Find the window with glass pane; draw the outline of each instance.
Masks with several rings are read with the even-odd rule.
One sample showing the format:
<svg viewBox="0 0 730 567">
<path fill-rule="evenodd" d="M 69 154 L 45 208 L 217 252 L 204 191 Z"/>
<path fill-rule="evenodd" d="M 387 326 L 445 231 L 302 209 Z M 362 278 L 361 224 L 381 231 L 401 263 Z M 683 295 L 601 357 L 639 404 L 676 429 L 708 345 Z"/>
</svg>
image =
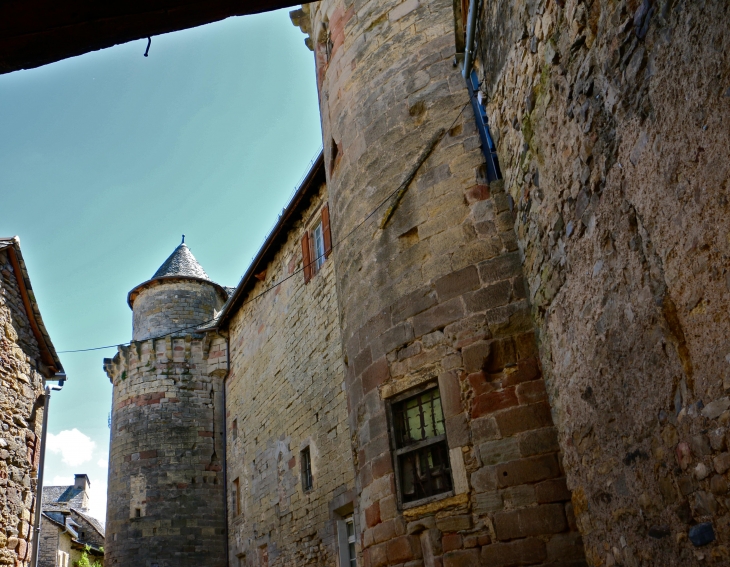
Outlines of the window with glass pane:
<svg viewBox="0 0 730 567">
<path fill-rule="evenodd" d="M 319 271 L 325 260 L 325 252 L 323 230 L 321 221 L 312 229 L 313 253 L 314 259 L 313 257 L 314 272 Z"/>
<path fill-rule="evenodd" d="M 355 546 L 356 540 L 353 517 L 351 516 L 345 520 L 347 532 L 348 546 L 349 567 L 357 567 L 356 555 L 356 551 Z"/>
<path fill-rule="evenodd" d="M 406 503 L 437 495 L 452 490 L 452 481 L 448 455 L 448 449 L 439 390 L 434 388 L 392 405 L 392 412 L 395 430 L 396 452 L 399 485 L 402 501 Z"/>
</svg>

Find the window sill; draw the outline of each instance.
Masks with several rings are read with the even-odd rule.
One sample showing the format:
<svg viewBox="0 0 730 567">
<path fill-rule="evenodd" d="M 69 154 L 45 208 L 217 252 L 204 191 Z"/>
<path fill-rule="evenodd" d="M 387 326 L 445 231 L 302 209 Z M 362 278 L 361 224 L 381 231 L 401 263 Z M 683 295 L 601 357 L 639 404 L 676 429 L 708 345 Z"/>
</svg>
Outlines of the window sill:
<svg viewBox="0 0 730 567">
<path fill-rule="evenodd" d="M 402 504 L 401 509 L 404 510 L 410 510 L 418 507 L 427 505 L 444 499 L 449 498 L 454 496 L 454 490 L 450 490 L 445 492 L 425 498 L 405 503 Z"/>
</svg>

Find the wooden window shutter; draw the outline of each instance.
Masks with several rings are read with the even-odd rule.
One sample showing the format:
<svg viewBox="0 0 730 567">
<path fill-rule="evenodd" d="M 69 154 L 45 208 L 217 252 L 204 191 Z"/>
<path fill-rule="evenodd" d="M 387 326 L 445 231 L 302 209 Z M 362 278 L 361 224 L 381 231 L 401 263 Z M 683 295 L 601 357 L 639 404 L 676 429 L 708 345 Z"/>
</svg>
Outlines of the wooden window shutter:
<svg viewBox="0 0 730 567">
<path fill-rule="evenodd" d="M 301 241 L 303 260 L 303 264 L 304 280 L 305 284 L 309 282 L 312 276 L 312 270 L 310 248 L 309 238 L 309 234 L 306 230 Z"/>
<path fill-rule="evenodd" d="M 329 257 L 331 253 L 332 245 L 328 204 L 326 202 L 321 211 L 322 227 L 325 255 L 325 259 Z"/>
</svg>

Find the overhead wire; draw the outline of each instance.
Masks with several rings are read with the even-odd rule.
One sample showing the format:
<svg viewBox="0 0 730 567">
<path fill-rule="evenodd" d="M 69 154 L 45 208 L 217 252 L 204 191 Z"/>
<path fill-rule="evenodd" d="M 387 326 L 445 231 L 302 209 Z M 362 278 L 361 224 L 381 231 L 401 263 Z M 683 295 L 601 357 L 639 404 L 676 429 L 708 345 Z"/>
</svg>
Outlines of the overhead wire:
<svg viewBox="0 0 730 567">
<path fill-rule="evenodd" d="M 330 253 L 338 246 L 342 244 L 353 234 L 378 212 L 393 196 L 401 190 L 402 184 L 386 196 L 377 206 L 343 237 L 337 242 L 332 244 L 329 250 L 316 257 L 308 264 L 296 270 L 289 275 L 278 281 L 255 296 L 250 298 L 242 303 L 241 307 L 253 302 L 299 274 L 314 264 L 326 255 Z M 215 321 L 218 317 L 214 317 L 210 319 L 191 326 L 181 328 L 153 337 L 149 337 L 143 340 L 155 340 L 160 339 L 188 330 L 198 329 Z M 57 354 L 64 354 L 86 352 L 131 345 L 135 342 L 140 342 L 142 341 L 132 341 L 111 345 L 87 348 L 57 351 Z M 463 106 L 451 125 L 446 131 L 450 132 L 454 127 L 466 108 L 471 104 L 471 97 L 469 97 L 469 101 Z"/>
</svg>

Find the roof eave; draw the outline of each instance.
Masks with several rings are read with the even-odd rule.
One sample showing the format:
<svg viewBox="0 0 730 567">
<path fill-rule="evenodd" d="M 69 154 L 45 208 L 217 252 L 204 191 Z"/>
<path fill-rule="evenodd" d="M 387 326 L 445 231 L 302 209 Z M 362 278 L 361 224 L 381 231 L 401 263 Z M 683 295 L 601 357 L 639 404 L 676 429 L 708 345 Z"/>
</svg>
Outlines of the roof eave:
<svg viewBox="0 0 730 567">
<path fill-rule="evenodd" d="M 21 251 L 19 238 L 17 236 L 10 238 L 0 238 L 0 245 L 3 249 L 7 249 L 21 296 L 22 301 L 30 323 L 32 331 L 38 345 L 41 355 L 41 361 L 47 369 L 44 373 L 47 378 L 51 378 L 57 373 L 63 373 L 64 369 L 42 319 L 31 285 L 27 269 Z"/>
<path fill-rule="evenodd" d="M 225 304 L 214 328 L 219 330 L 224 327 L 234 311 L 240 304 L 244 293 L 255 274 L 259 272 L 260 264 L 266 256 L 274 242 L 278 239 L 283 229 L 298 209 L 300 204 L 311 188 L 312 184 L 319 174 L 324 171 L 324 159 L 323 152 L 320 153 L 289 203 L 283 212 L 236 288 L 230 300 Z"/>
</svg>

